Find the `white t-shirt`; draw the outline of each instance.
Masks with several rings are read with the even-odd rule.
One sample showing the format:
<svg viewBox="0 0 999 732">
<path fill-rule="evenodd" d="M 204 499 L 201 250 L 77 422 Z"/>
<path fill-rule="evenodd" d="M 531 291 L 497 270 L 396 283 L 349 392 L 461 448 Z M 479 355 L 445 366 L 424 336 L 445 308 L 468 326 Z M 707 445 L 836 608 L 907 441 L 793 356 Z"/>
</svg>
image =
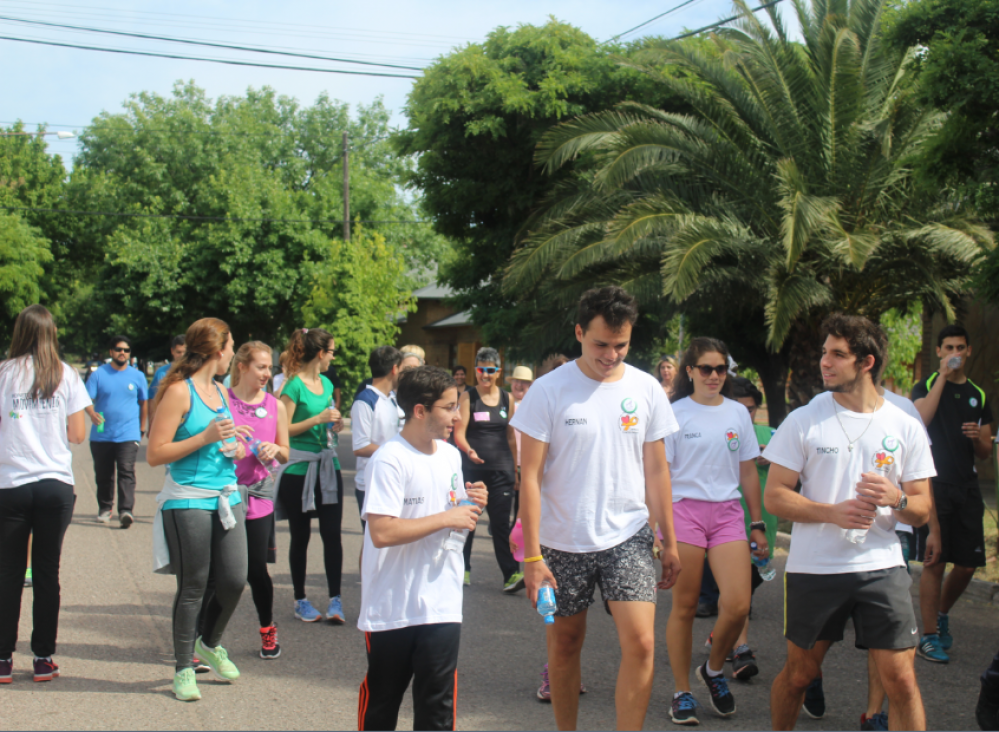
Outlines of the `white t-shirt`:
<svg viewBox="0 0 999 732">
<path fill-rule="evenodd" d="M 889 402 L 896 405 L 919 422 L 926 432 L 925 425 L 920 414 L 910 399 L 885 389 L 884 398 Z M 895 530 L 907 533 L 913 533 L 912 527 L 900 521 L 896 523 Z M 932 445 L 932 441 L 927 432 L 928 445 Z"/>
<path fill-rule="evenodd" d="M 760 452 L 749 411 L 740 403 L 726 398 L 718 406 L 704 406 L 687 397 L 673 403 L 672 408 L 680 429 L 665 439 L 666 456 L 670 466 L 673 503 L 687 498 L 710 502 L 722 502 L 739 499 L 740 463 L 758 457 Z"/>
<path fill-rule="evenodd" d="M 93 404 L 76 370 L 63 362 L 63 378 L 52 398 L 47 400 L 31 398 L 29 393 L 34 380 L 34 372 L 31 358 L 27 357 L 23 363 L 7 362 L 0 368 L 0 476 L 0 489 L 16 487 L 46 479 L 53 479 L 71 485 L 75 484 L 72 469 L 72 460 L 67 431 L 67 417 Z"/>
<path fill-rule="evenodd" d="M 462 585 L 464 565 L 461 552 L 447 551 L 442 562 L 438 563 L 435 557 L 450 533 L 445 528 L 412 543 L 379 549 L 372 544 L 369 525 L 365 529 L 362 574 L 362 594 L 358 625 L 359 630 L 374 632 L 434 623 L 462 622 Z M 440 513 L 452 507 L 450 491 L 454 491 L 455 504 L 465 497 L 460 455 L 456 448 L 442 441 L 437 441 L 434 455 L 427 455 L 415 449 L 399 434 L 376 450 L 367 467 L 368 482 L 361 518 L 367 520 L 370 513 L 405 519 L 415 519 Z"/>
<path fill-rule="evenodd" d="M 585 376 L 573 361 L 536 380 L 516 411 L 510 425 L 525 434 L 549 445 L 541 489 L 540 542 L 546 547 L 572 553 L 591 553 L 614 547 L 634 536 L 649 519 L 646 503 L 643 452 L 643 443 L 661 440 L 679 429 L 671 407 L 659 383 L 650 375 L 627 365 L 621 380 L 602 383 Z"/>
<path fill-rule="evenodd" d="M 275 393 L 279 392 L 285 382 L 286 378 L 284 373 L 279 373 L 274 375 L 272 381 L 273 392 Z"/>
<path fill-rule="evenodd" d="M 856 486 L 864 472 L 880 472 L 896 485 L 936 475 L 924 427 L 889 401 L 883 402 L 874 414 L 847 411 L 834 402 L 832 392 L 817 395 L 808 405 L 791 412 L 764 450 L 764 458 L 801 474 L 802 496 L 818 503 L 833 504 L 856 498 Z M 832 523 L 794 523 L 786 571 L 813 574 L 834 574 L 871 571 L 905 565 L 898 540 L 894 533 L 895 518 L 890 507 L 881 507 L 864 543 L 854 544 L 847 539 L 845 530 Z M 855 441 L 851 452 L 844 430 Z"/>
<path fill-rule="evenodd" d="M 405 416 L 396 401 L 394 391 L 387 395 L 371 385 L 367 385 L 354 401 L 351 410 L 352 445 L 354 450 L 362 449 L 372 444 L 382 446 L 400 432 Z M 356 462 L 355 486 L 361 490 L 365 490 L 365 468 L 371 457 L 357 457 Z"/>
</svg>

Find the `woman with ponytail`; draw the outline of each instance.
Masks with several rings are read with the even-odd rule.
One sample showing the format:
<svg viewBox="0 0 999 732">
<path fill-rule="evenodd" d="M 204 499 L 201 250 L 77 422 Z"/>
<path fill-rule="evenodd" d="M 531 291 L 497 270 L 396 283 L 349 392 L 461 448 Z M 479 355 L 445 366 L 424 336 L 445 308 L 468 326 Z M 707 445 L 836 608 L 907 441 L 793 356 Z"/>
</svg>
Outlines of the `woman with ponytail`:
<svg viewBox="0 0 999 732">
<path fill-rule="evenodd" d="M 325 618 L 337 624 L 346 623 L 341 600 L 342 550 L 341 536 L 343 485 L 333 437 L 328 431 L 340 432 L 344 422 L 333 404 L 334 386 L 323 374 L 334 357 L 334 338 L 323 329 L 299 329 L 293 334 L 286 349 L 287 357 L 285 373 L 289 375 L 282 389 L 280 399 L 289 413 L 290 457 L 288 465 L 281 475 L 276 508 L 278 519 L 288 518 L 290 536 L 289 561 L 295 599 L 294 616 L 306 622 L 317 622 L 322 616 L 309 602 L 305 590 L 308 545 L 310 540 L 312 516 L 317 516 L 324 549 L 324 559 L 329 601 Z"/>
<path fill-rule="evenodd" d="M 233 339 L 226 324 L 217 318 L 204 318 L 191 325 L 185 336 L 187 350 L 162 381 L 156 397 L 157 417 L 150 432 L 147 458 L 150 466 L 169 465 L 164 486 L 157 498 L 158 508 L 154 521 L 154 572 L 176 574 L 177 590 L 173 606 L 173 634 L 176 669 L 173 685 L 174 696 L 183 701 L 200 699 L 192 659 L 195 652 L 219 680 L 234 682 L 240 674 L 219 641 L 237 605 L 247 578 L 247 550 L 244 506 L 238 489 L 235 463 L 247 455 L 243 443 L 236 439 L 237 431 L 229 411 L 227 397 L 214 378 L 226 372 L 233 357 Z M 201 635 L 197 635 L 198 618 L 210 573 L 214 579 L 214 592 L 207 604 Z M 247 435 L 251 429 L 241 426 L 240 432 Z"/>
<path fill-rule="evenodd" d="M 56 326 L 49 311 L 39 304 L 24 309 L 15 321 L 8 360 L 0 366 L 0 582 L 0 684 L 12 683 L 12 656 L 18 636 L 18 625 L 31 534 L 34 597 L 31 648 L 34 655 L 34 681 L 50 681 L 60 673 L 52 658 L 55 651 L 60 603 L 59 568 L 63 539 L 72 517 L 75 500 L 70 443 L 81 444 L 87 435 L 83 410 L 92 404 L 78 373 L 59 359 Z"/>
</svg>

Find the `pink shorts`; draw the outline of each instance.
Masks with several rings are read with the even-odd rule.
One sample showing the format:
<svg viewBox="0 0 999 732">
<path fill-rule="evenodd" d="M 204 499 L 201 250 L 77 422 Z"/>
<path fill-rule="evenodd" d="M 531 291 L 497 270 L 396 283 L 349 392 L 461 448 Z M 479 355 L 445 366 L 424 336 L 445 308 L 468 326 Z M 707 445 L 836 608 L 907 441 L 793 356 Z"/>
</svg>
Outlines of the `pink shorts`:
<svg viewBox="0 0 999 732">
<path fill-rule="evenodd" d="M 738 499 L 722 502 L 711 502 L 685 498 L 673 504 L 674 527 L 677 541 L 694 546 L 708 549 L 726 543 L 737 541 L 747 541 L 744 512 Z"/>
</svg>

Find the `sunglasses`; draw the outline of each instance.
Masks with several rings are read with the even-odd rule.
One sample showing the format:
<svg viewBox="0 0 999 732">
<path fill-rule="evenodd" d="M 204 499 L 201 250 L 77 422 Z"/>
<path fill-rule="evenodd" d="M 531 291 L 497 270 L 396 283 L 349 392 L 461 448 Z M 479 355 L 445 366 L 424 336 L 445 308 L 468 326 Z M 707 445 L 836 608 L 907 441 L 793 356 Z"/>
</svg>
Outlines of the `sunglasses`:
<svg viewBox="0 0 999 732">
<path fill-rule="evenodd" d="M 118 347 L 110 349 L 113 352 L 131 353 L 131 348 L 116 348 Z"/>
<path fill-rule="evenodd" d="M 498 367 L 476 367 L 477 373 L 481 374 L 492 375 L 496 373 L 500 370 Z"/>
<path fill-rule="evenodd" d="M 722 376 L 726 374 L 728 369 L 728 365 L 719 365 L 713 367 L 709 365 L 701 365 L 699 364 L 694 367 L 699 370 L 702 377 L 707 378 L 711 376 L 712 372 L 716 373 L 718 376 Z"/>
</svg>

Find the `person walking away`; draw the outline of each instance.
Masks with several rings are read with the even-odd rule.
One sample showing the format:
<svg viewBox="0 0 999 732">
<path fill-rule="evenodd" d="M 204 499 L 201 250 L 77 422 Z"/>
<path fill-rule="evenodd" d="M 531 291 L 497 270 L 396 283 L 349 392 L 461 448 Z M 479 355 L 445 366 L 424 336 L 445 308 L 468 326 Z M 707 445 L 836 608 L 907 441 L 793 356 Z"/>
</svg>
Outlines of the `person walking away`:
<svg viewBox="0 0 999 732">
<path fill-rule="evenodd" d="M 523 433 L 521 516 L 525 545 L 525 582 L 534 607 L 542 581 L 552 584 L 558 602 L 553 624 L 547 630 L 551 700 L 557 726 L 562 730 L 576 729 L 580 686 L 580 656 L 586 632 L 586 618 L 596 584 L 617 627 L 622 652 L 615 695 L 618 729 L 642 729 L 651 693 L 654 664 L 654 626 L 657 583 L 652 552 L 655 538 L 649 524 L 650 513 L 663 533 L 661 589 L 671 588 L 681 570 L 673 524 L 670 482 L 663 439 L 679 429 L 664 391 L 653 377 L 624 363 L 638 312 L 635 298 L 617 286 L 585 291 L 578 303 L 575 334 L 583 355 L 538 379 L 527 393 L 511 424 Z"/>
<path fill-rule="evenodd" d="M 233 682 L 241 675 L 219 642 L 241 596 L 247 578 L 247 548 L 245 528 L 245 507 L 238 489 L 234 462 L 245 458 L 246 452 L 232 419 L 226 395 L 214 377 L 227 371 L 233 356 L 233 340 L 227 324 L 217 318 L 202 318 L 191 325 L 185 333 L 187 352 L 162 381 L 156 402 L 157 416 L 150 435 L 147 456 L 150 466 L 169 465 L 163 489 L 157 497 L 158 510 L 154 520 L 154 572 L 176 575 L 177 586 L 172 619 L 175 666 L 173 693 L 182 702 L 201 699 L 192 660 L 195 652 L 219 680 Z M 197 633 L 198 617 L 211 573 L 214 583 L 201 633 Z"/>
<path fill-rule="evenodd" d="M 793 730 L 809 685 L 821 674 L 822 661 L 831 644 L 842 639 L 846 621 L 852 617 L 858 647 L 870 650 L 891 705 L 891 729 L 925 730 L 925 714 L 913 664 L 918 632 L 910 594 L 911 583 L 895 530 L 896 520 L 918 526 L 927 520 L 930 508 L 929 479 L 935 473 L 925 433 L 919 423 L 879 395 L 874 380 L 884 366 L 886 339 L 880 326 L 860 316 L 832 315 L 822 323 L 823 346 L 820 367 L 826 392 L 790 414 L 774 435 L 764 454 L 771 463 L 765 496 L 766 509 L 774 515 L 793 521 L 792 538 L 785 574 L 785 633 L 788 659 L 771 688 L 771 721 L 774 730 Z"/>
<path fill-rule="evenodd" d="M 33 587 L 33 628 L 31 638 L 34 682 L 46 682 L 60 675 L 59 667 L 54 661 L 61 599 L 59 577 L 62 542 L 72 517 L 75 500 L 70 443 L 81 444 L 86 436 L 85 408 L 91 403 L 77 370 L 60 360 L 55 323 L 49 311 L 41 305 L 31 305 L 20 312 L 14 324 L 8 359 L 0 365 L 0 581 L 0 684 L 13 683 L 13 653 L 16 649 L 22 597 L 30 545 Z"/>
<path fill-rule="evenodd" d="M 975 459 L 988 459 L 991 454 L 992 409 L 983 390 L 966 376 L 966 365 L 972 350 L 967 331 L 959 325 L 947 325 L 938 333 L 936 354 L 940 360 L 939 369 L 914 387 L 911 397 L 928 430 L 937 475 L 932 482 L 932 508 L 928 524 L 917 530 L 917 561 L 924 562 L 919 591 L 923 630 L 917 652 L 922 659 L 937 663 L 948 663 L 953 640 L 949 625 L 949 612 L 970 583 L 976 568 L 985 566 L 984 504 L 975 467 Z M 953 569 L 943 581 L 947 563 L 953 563 Z"/>
<path fill-rule="evenodd" d="M 153 417 L 152 405 L 155 400 L 156 394 L 162 381 L 165 377 L 172 365 L 180 360 L 184 355 L 186 350 L 185 341 L 185 336 L 182 334 L 174 337 L 171 341 L 170 349 L 171 361 L 159 367 L 154 373 L 148 388 L 148 401 L 150 405 L 149 418 L 150 424 Z"/>
<path fill-rule="evenodd" d="M 511 514 L 516 484 L 517 447 L 515 433 L 509 423 L 515 411 L 510 394 L 498 386 L 502 371 L 499 354 L 494 348 L 484 347 L 476 355 L 476 386 L 467 390 L 460 398 L 460 421 L 455 428 L 455 444 L 462 453 L 462 471 L 470 480 L 484 482 L 489 488 L 490 501 L 487 507 L 495 556 L 503 577 L 503 592 L 510 594 L 518 591 L 524 587 L 523 575 L 510 550 Z M 475 535 L 473 531 L 467 538 L 464 547 L 465 583 L 470 584 L 471 550 Z"/>
<path fill-rule="evenodd" d="M 286 370 L 291 375 L 283 386 L 280 398 L 289 414 L 290 455 L 288 464 L 282 472 L 278 488 L 277 519 L 287 518 L 290 532 L 289 561 L 295 600 L 295 616 L 305 622 L 317 622 L 323 617 L 308 600 L 305 589 L 308 547 L 311 535 L 312 516 L 318 517 L 329 599 L 325 618 L 337 624 L 345 623 L 341 592 L 343 550 L 341 534 L 343 501 L 343 485 L 339 462 L 328 430 L 331 425 L 334 432 L 342 431 L 343 421 L 339 412 L 332 406 L 333 386 L 323 374 L 328 368 L 335 351 L 334 338 L 323 329 L 296 329 L 286 348 L 288 355 Z"/>
<path fill-rule="evenodd" d="M 405 373 L 399 380 L 398 398 L 406 419 L 401 432 L 376 450 L 368 466 L 369 481 L 362 515 L 367 522 L 364 539 L 361 609 L 357 625 L 365 634 L 368 669 L 359 691 L 358 730 L 395 730 L 404 693 L 413 681 L 413 730 L 457 730 L 457 666 L 462 617 L 461 534 L 473 530 L 488 498 L 484 484 L 464 482 L 459 453 L 445 441 L 456 420 L 459 399 L 453 378 L 444 369 L 423 366 Z"/>
<path fill-rule="evenodd" d="M 276 459 L 281 465 L 287 462 L 289 455 L 288 417 L 285 405 L 265 390 L 271 378 L 272 349 L 261 341 L 252 341 L 242 345 L 235 355 L 231 369 L 232 383 L 228 393 L 233 420 L 236 427 L 246 426 L 250 429 L 250 438 L 256 446 L 256 455 L 251 451 L 235 465 L 237 480 L 246 503 L 246 531 L 248 566 L 247 580 L 258 617 L 261 640 L 260 657 L 265 660 L 275 659 L 282 653 L 277 638 L 277 626 L 273 616 L 273 584 L 267 568 L 268 562 L 273 562 L 275 530 L 274 506 L 275 480 L 270 469 Z"/>
</svg>

